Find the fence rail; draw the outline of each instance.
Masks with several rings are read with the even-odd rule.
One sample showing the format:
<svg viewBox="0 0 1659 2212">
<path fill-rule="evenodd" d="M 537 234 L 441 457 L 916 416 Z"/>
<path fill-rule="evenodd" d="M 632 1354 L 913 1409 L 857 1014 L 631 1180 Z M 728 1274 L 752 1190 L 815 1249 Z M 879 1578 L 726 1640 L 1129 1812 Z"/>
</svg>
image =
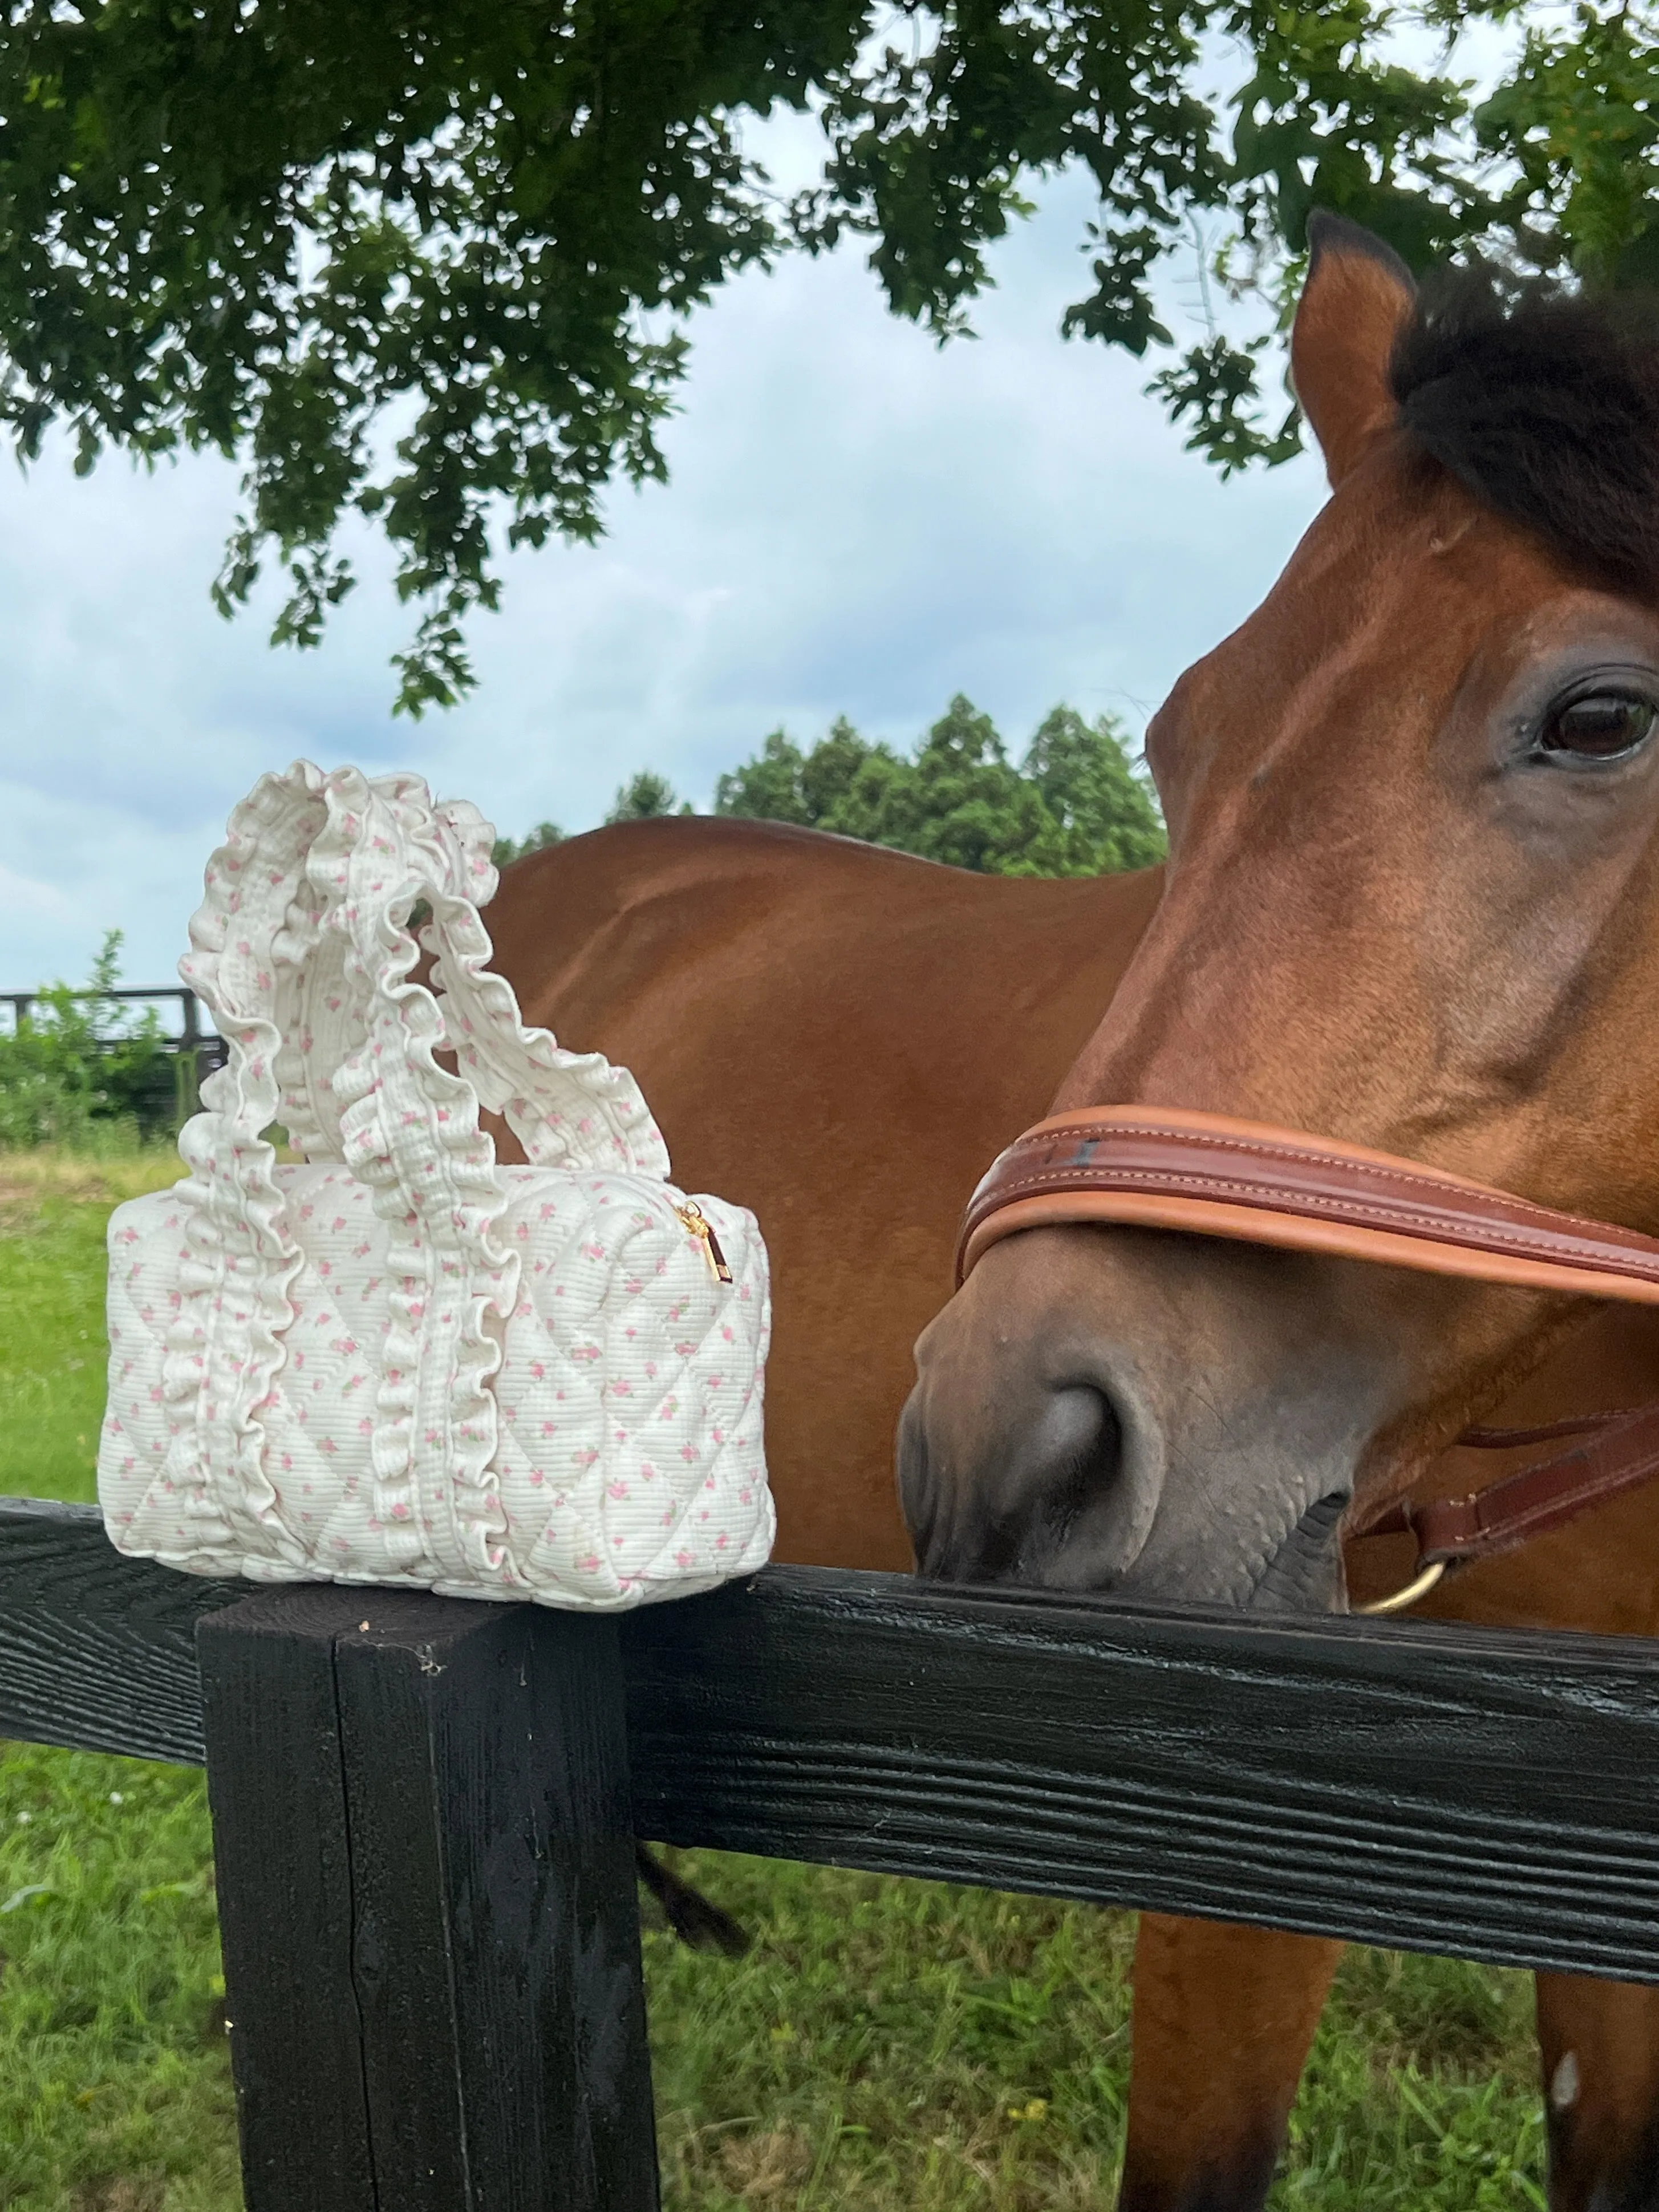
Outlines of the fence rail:
<svg viewBox="0 0 1659 2212">
<path fill-rule="evenodd" d="M 776 1566 L 726 1592 L 610 1620 L 384 1590 L 209 1583 L 115 1555 L 92 1508 L 0 1503 L 0 1734 L 208 1765 L 250 2212 L 647 2212 L 656 2201 L 632 1871 L 632 1836 L 1236 1919 L 1508 1963 L 1659 1981 L 1659 1652 L 1642 1640 L 1352 1620 L 1249 1621 L 1225 1613 L 1162 1613 L 1038 1594 L 923 1587 L 907 1577 Z"/>
<path fill-rule="evenodd" d="M 106 1000 L 125 1003 L 150 1003 L 171 1000 L 179 1003 L 179 1031 L 162 1039 L 169 1050 L 223 1049 L 223 1040 L 212 1030 L 204 1029 L 200 1020 L 200 1002 L 197 994 L 188 987 L 172 985 L 151 988 L 141 987 L 81 988 L 71 989 L 67 995 L 76 1000 Z M 11 1006 L 15 1028 L 27 1024 L 31 1009 L 47 994 L 39 988 L 30 991 L 0 992 L 0 1004 Z"/>
</svg>

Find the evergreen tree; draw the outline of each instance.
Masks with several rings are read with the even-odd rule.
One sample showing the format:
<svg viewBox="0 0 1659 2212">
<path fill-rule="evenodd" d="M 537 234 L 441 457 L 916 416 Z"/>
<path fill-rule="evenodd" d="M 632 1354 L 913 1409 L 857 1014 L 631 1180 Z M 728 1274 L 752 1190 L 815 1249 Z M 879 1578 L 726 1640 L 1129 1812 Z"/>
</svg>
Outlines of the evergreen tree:
<svg viewBox="0 0 1659 2212">
<path fill-rule="evenodd" d="M 1037 788 L 1064 841 L 1051 858 L 1045 853 L 1041 873 L 1067 874 L 1134 869 L 1152 865 L 1164 857 L 1166 842 L 1158 808 L 1148 783 L 1133 772 L 1118 724 L 1104 714 L 1090 724 L 1073 708 L 1057 705 L 1037 728 L 1024 759 L 1024 774 Z"/>
<path fill-rule="evenodd" d="M 533 852 L 559 844 L 564 841 L 565 833 L 560 826 L 549 821 L 544 821 L 531 830 L 522 840 L 515 841 L 507 837 L 498 837 L 492 847 L 492 860 L 498 869 Z"/>
</svg>

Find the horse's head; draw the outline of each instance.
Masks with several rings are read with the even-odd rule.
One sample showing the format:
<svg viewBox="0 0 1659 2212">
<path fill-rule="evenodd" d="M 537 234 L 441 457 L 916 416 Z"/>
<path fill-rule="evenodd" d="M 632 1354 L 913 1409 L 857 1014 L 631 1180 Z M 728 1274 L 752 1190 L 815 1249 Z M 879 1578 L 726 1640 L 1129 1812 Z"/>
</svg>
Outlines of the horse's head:
<svg viewBox="0 0 1659 2212">
<path fill-rule="evenodd" d="M 1554 1206 L 1652 1231 L 1659 1222 L 1659 349 L 1626 313 L 1581 299 L 1527 300 L 1506 310 L 1477 286 L 1420 305 L 1402 265 L 1364 232 L 1323 222 L 1292 337 L 1295 386 L 1326 459 L 1334 493 L 1260 611 L 1182 678 L 1147 733 L 1172 848 L 1164 898 L 1109 1008 L 1060 1090 L 1057 1110 L 1109 1103 L 1200 1109 L 1346 1139 L 1469 1175 Z M 1340 1526 L 1352 1500 L 1395 1495 L 1583 1313 L 1582 1301 L 1152 1230 L 1076 1225 L 1030 1230 L 994 1244 L 922 1340 L 900 1445 L 902 1499 L 925 1572 L 1267 1607 L 1340 1604 Z"/>
</svg>

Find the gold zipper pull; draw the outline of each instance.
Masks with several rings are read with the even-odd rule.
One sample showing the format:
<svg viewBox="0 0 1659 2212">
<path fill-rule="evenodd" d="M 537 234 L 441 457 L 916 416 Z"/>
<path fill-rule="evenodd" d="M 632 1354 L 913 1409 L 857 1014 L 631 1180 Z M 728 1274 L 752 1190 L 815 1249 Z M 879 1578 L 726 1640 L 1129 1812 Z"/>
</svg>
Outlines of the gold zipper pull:
<svg viewBox="0 0 1659 2212">
<path fill-rule="evenodd" d="M 712 1273 L 719 1282 L 729 1285 L 734 1279 L 712 1226 L 696 1201 L 688 1200 L 684 1204 L 677 1206 L 675 1210 L 689 1231 L 701 1240 Z"/>
</svg>

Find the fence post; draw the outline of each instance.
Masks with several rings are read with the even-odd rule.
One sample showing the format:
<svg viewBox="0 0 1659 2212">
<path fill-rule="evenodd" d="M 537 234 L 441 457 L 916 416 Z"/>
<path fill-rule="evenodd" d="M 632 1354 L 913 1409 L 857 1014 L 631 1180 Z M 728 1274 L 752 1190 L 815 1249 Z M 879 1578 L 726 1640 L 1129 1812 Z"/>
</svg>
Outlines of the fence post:
<svg viewBox="0 0 1659 2212">
<path fill-rule="evenodd" d="M 179 1128 L 200 1111 L 201 1042 L 197 1015 L 198 1001 L 194 990 L 181 988 L 176 994 L 181 1006 L 181 1029 L 174 1053 L 175 1120 Z"/>
<path fill-rule="evenodd" d="M 656 2212 L 658 2184 L 641 1966 L 622 1685 L 615 1626 L 608 1620 L 382 1590 L 304 1587 L 258 1595 L 204 1620 L 198 1629 L 221 1911 L 248 2212 Z"/>
<path fill-rule="evenodd" d="M 198 1049 L 193 1047 L 188 1049 L 181 1048 L 174 1054 L 175 1121 L 179 1129 L 201 1110 L 199 1058 Z"/>
</svg>

